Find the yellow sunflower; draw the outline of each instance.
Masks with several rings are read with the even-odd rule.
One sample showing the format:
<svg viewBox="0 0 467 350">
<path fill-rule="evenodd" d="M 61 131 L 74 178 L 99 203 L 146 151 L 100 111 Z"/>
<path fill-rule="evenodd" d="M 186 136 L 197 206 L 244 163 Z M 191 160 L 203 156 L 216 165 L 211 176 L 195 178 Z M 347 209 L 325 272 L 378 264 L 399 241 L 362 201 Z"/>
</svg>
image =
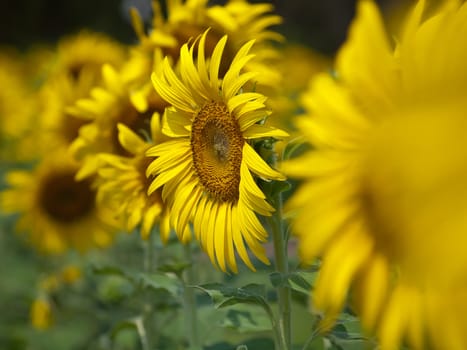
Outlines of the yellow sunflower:
<svg viewBox="0 0 467 350">
<path fill-rule="evenodd" d="M 51 149 L 67 147 L 78 137 L 80 127 L 92 121 L 88 116 L 70 114 L 68 108 L 80 99 L 87 98 L 93 88 L 102 84 L 102 65 L 107 64 L 117 67 L 122 65 L 126 56 L 126 51 L 125 47 L 102 34 L 84 31 L 79 34 L 62 39 L 52 51 L 48 66 L 44 74 L 45 78 L 38 94 L 39 106 L 37 112 L 40 116 L 37 131 L 30 136 L 39 140 L 40 152 L 45 153 Z"/>
<path fill-rule="evenodd" d="M 282 17 L 272 14 L 273 5 L 265 3 L 251 4 L 247 1 L 231 0 L 224 5 L 208 6 L 208 0 L 179 0 L 166 2 L 167 17 L 162 10 L 161 1 L 152 0 L 154 16 L 150 33 L 146 34 L 143 22 L 136 10 L 132 11 L 133 26 L 140 40 L 140 48 L 152 55 L 155 48 L 161 48 L 164 54 L 169 56 L 177 62 L 179 58 L 180 47 L 191 39 L 197 37 L 206 31 L 206 29 L 211 28 L 206 39 L 206 56 L 210 57 L 216 44 L 223 35 L 228 35 L 230 39 L 224 51 L 229 60 L 223 60 L 220 64 L 220 75 L 223 76 L 228 68 L 228 63 L 243 44 L 255 38 L 257 44 L 252 49 L 258 58 L 245 64 L 245 70 L 261 72 L 256 79 L 256 83 L 274 87 L 279 83 L 281 78 L 279 74 L 271 65 L 278 57 L 276 49 L 269 44 L 282 40 L 282 36 L 269 27 L 282 23 Z"/>
<path fill-rule="evenodd" d="M 0 153 L 2 160 L 30 160 L 33 156 L 35 145 L 31 140 L 26 139 L 26 135 L 37 126 L 37 118 L 34 118 L 37 105 L 37 100 L 32 83 L 27 75 L 25 58 L 19 54 L 16 50 L 8 48 L 0 48 L 0 85 L 6 87 L 0 91 Z"/>
<path fill-rule="evenodd" d="M 80 127 L 92 121 L 88 118 L 84 117 L 78 117 L 68 112 L 66 109 L 80 99 L 87 97 L 94 84 L 90 81 L 84 80 L 76 81 L 65 74 L 48 79 L 41 88 L 38 94 L 39 105 L 38 112 L 40 116 L 37 132 L 30 135 L 42 141 L 40 147 L 42 148 L 41 152 L 45 153 L 52 149 L 63 147 L 67 147 L 78 137 Z"/>
<path fill-rule="evenodd" d="M 53 318 L 53 308 L 49 299 L 45 296 L 40 296 L 35 299 L 31 305 L 30 314 L 31 325 L 36 329 L 41 331 L 49 329 L 52 325 L 54 321 Z"/>
<path fill-rule="evenodd" d="M 163 132 L 172 139 L 150 148 L 146 155 L 157 158 L 148 166 L 147 174 L 156 176 L 149 189 L 150 194 L 162 186 L 162 198 L 166 200 L 171 211 L 170 219 L 180 239 L 184 240 L 186 222 L 192 222 L 195 235 L 213 263 L 226 272 L 226 262 L 230 270 L 237 272 L 235 249 L 249 268 L 254 269 L 245 247 L 245 242 L 261 261 L 268 263 L 262 243 L 267 239 L 267 234 L 255 213 L 267 216 L 274 210 L 256 183 L 251 172 L 266 180 L 285 180 L 284 176 L 267 165 L 250 144 L 252 140 L 267 137 L 281 138 L 287 136 L 285 132 L 258 124 L 269 114 L 264 105 L 266 98 L 258 93 L 241 91 L 244 85 L 255 78 L 255 72 L 241 73 L 243 66 L 254 57 L 248 53 L 254 41 L 247 42 L 239 51 L 233 60 L 223 80 L 219 80 L 219 68 L 227 38 L 223 37 L 216 45 L 209 63 L 205 59 L 205 44 L 208 33 L 204 33 L 199 40 L 190 47 L 186 44 L 182 46 L 180 54 L 180 79 L 175 73 L 166 59 L 160 76 L 153 74 L 153 81 L 156 91 L 173 106 L 166 109 L 163 121 Z M 196 65 L 193 58 L 195 48 L 198 52 Z"/>
<path fill-rule="evenodd" d="M 146 177 L 146 168 L 152 160 L 144 155 L 151 145 L 159 143 L 168 138 L 161 134 L 160 119 L 159 113 L 155 113 L 151 120 L 151 141 L 147 142 L 126 126 L 122 124 L 118 124 L 119 140 L 123 148 L 128 151 L 130 156 L 124 156 L 109 154 L 101 154 L 99 157 L 101 161 L 97 176 L 98 202 L 103 202 L 113 208 L 116 216 L 122 218 L 127 232 L 132 232 L 139 224 L 142 238 L 147 240 L 155 223 L 159 221 L 160 232 L 162 240 L 166 242 L 170 234 L 169 213 L 162 200 L 160 191 L 156 191 L 149 195 L 147 193 L 151 180 Z"/>
<path fill-rule="evenodd" d="M 109 153 L 125 156 L 132 154 L 121 145 L 118 139 L 118 123 L 123 124 L 140 135 L 150 135 L 150 120 L 153 112 L 162 112 L 167 103 L 160 98 L 144 99 L 144 103 L 140 99 L 134 101 L 130 86 L 116 70 L 109 65 L 104 65 L 102 70 L 103 80 L 103 86 L 92 89 L 90 97 L 78 100 L 75 105 L 67 109 L 68 113 L 78 118 L 90 120 L 89 123 L 81 127 L 78 138 L 72 143 L 70 149 L 73 154 L 83 164 L 78 174 L 78 178 L 84 178 L 96 173 L 100 163 L 99 153 Z"/>
<path fill-rule="evenodd" d="M 18 213 L 17 231 L 25 234 L 27 241 L 40 251 L 47 254 L 59 254 L 73 248 L 81 252 L 93 247 L 104 247 L 111 243 L 114 223 L 110 213 L 97 207 L 95 202 L 96 194 L 89 180 L 76 181 L 75 176 L 79 166 L 72 161 L 65 150 L 58 150 L 51 153 L 39 163 L 33 171 L 10 171 L 6 176 L 6 181 L 9 187 L 0 194 L 0 208 L 6 213 Z"/>
<path fill-rule="evenodd" d="M 348 290 L 352 290 L 351 300 L 367 329 L 378 333 L 382 349 L 397 349 L 403 342 L 417 349 L 467 349 L 465 327 L 467 320 L 467 222 L 465 214 L 467 207 L 467 140 L 465 136 L 467 101 L 467 46 L 465 40 L 467 33 L 467 4 L 454 1 L 446 2 L 429 16 L 424 11 L 424 1 L 420 1 L 408 17 L 395 46 L 388 38 L 380 14 L 374 2 L 366 0 L 359 3 L 356 20 L 352 24 L 347 42 L 338 54 L 336 66 L 337 79 L 324 74 L 317 76 L 303 100 L 307 114 L 298 120 L 297 125 L 314 148 L 304 155 L 285 164 L 284 171 L 289 175 L 302 178 L 304 182 L 288 204 L 299 240 L 301 256 L 306 263 L 322 257 L 321 272 L 312 296 L 313 307 L 326 315 L 330 325 L 345 303 Z"/>
<path fill-rule="evenodd" d="M 54 50 L 55 55 L 53 62 L 51 62 L 48 72 L 49 76 L 65 75 L 78 82 L 79 80 L 87 81 L 91 87 L 99 83 L 101 75 L 101 69 L 103 64 L 109 64 L 116 68 L 121 66 L 127 57 L 126 47 L 104 34 L 83 29 L 80 33 L 63 38 Z"/>
</svg>

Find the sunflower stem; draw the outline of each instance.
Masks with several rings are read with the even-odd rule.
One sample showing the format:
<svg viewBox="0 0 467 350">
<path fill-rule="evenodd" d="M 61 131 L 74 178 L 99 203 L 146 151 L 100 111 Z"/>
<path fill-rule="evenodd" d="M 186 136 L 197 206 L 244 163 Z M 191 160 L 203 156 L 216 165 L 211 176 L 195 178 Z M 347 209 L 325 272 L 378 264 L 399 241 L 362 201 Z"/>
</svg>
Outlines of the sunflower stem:
<svg viewBox="0 0 467 350">
<path fill-rule="evenodd" d="M 154 237 L 155 233 L 153 231 L 149 236 L 147 240 L 143 240 L 144 247 L 143 268 L 146 273 L 152 272 L 153 266 L 153 262 L 154 258 L 153 254 L 154 248 Z"/>
<path fill-rule="evenodd" d="M 276 210 L 270 221 L 272 231 L 275 257 L 275 267 L 284 279 L 288 276 L 289 271 L 288 262 L 287 239 L 284 227 L 284 223 L 282 217 L 282 195 L 279 191 L 273 199 Z M 279 319 L 277 323 L 277 329 L 281 350 L 289 350 L 291 347 L 291 293 L 290 289 L 286 283 L 280 283 L 277 287 L 279 310 Z"/>
<path fill-rule="evenodd" d="M 152 304 L 150 298 L 146 295 L 144 299 L 144 303 L 142 307 L 142 311 L 141 318 L 137 320 L 136 326 L 140 337 L 143 350 L 149 350 L 151 347 L 151 340 L 148 335 L 152 333 L 146 332 L 146 328 L 151 329 L 152 323 L 152 313 L 153 309 Z M 147 240 L 143 240 L 143 271 L 146 273 L 150 273 L 154 267 L 153 264 L 154 254 L 153 256 L 154 244 L 154 233 L 152 233 Z"/>
<path fill-rule="evenodd" d="M 184 274 L 184 287 L 183 298 L 184 312 L 185 316 L 184 318 L 186 331 L 189 337 L 190 350 L 200 350 L 201 346 L 199 340 L 197 326 L 198 321 L 197 318 L 197 312 L 195 295 L 193 286 L 196 282 L 196 278 L 195 273 L 193 266 L 192 248 L 190 243 L 184 244 L 184 249 L 185 257 L 191 265 L 185 269 Z"/>
</svg>

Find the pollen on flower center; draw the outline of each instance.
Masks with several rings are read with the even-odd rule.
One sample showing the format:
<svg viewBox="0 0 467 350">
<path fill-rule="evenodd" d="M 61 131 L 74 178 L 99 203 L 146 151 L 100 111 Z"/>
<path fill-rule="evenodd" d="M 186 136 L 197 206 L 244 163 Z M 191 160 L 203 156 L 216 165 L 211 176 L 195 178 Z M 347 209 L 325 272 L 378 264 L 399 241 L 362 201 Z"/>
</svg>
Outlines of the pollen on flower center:
<svg viewBox="0 0 467 350">
<path fill-rule="evenodd" d="M 216 199 L 228 202 L 234 202 L 238 200 L 239 195 L 240 173 L 240 167 L 242 159 L 242 149 L 244 140 L 238 124 L 234 117 L 230 114 L 225 104 L 218 102 L 210 102 L 205 105 L 196 115 L 193 123 L 191 137 L 191 146 L 194 166 L 201 183 L 207 192 Z"/>
<path fill-rule="evenodd" d="M 41 207 L 50 217 L 57 221 L 65 223 L 70 223 L 78 220 L 84 217 L 94 209 L 95 192 L 91 189 L 89 181 L 76 181 L 74 178 L 74 172 L 70 171 L 50 175 L 44 181 L 39 196 L 39 203 Z"/>
</svg>

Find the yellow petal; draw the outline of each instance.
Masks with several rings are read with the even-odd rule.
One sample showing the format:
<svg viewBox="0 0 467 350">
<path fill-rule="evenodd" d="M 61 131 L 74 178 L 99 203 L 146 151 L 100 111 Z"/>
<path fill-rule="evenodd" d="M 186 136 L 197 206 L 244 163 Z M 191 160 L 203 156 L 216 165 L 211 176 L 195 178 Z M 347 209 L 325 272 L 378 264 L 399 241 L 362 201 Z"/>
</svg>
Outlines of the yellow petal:
<svg viewBox="0 0 467 350">
<path fill-rule="evenodd" d="M 247 165 L 250 170 L 260 177 L 265 180 L 284 180 L 287 178 L 283 174 L 271 168 L 267 164 L 255 151 L 249 144 L 245 142 L 243 148 L 243 158 Z"/>
</svg>

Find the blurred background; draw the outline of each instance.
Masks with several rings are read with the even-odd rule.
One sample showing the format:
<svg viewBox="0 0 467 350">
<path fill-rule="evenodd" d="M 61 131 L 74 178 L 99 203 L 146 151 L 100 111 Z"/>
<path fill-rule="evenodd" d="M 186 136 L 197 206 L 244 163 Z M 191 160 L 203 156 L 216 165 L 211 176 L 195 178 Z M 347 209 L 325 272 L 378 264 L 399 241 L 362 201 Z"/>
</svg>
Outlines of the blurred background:
<svg viewBox="0 0 467 350">
<path fill-rule="evenodd" d="M 131 43 L 135 41 L 136 37 L 129 21 L 128 10 L 129 6 L 136 6 L 145 18 L 149 18 L 151 9 L 150 0 L 71 0 L 67 1 L 57 0 L 3 0 L 0 15 L 0 45 L 11 45 L 22 48 L 27 48 L 37 43 L 54 43 L 63 35 L 76 32 L 83 27 L 106 33 L 125 43 Z M 279 30 L 287 36 L 289 41 L 297 41 L 308 45 L 321 53 L 332 55 L 345 39 L 347 28 L 354 14 L 356 0 L 274 0 L 272 1 L 250 1 L 254 2 L 269 2 L 273 4 L 278 12 L 284 19 L 284 23 Z M 389 13 L 399 7 L 401 3 L 413 2 L 405 0 L 377 0 L 384 12 Z M 223 3 L 226 1 L 211 1 L 211 3 Z"/>
</svg>

